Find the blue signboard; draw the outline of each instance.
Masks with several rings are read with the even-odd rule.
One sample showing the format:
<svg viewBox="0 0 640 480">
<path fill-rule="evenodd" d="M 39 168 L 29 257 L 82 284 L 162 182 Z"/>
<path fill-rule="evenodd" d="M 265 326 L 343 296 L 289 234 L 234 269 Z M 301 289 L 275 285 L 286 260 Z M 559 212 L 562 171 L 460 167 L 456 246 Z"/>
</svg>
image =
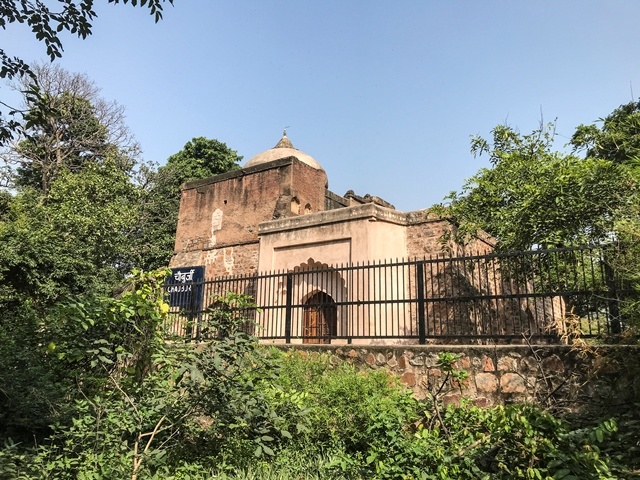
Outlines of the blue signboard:
<svg viewBox="0 0 640 480">
<path fill-rule="evenodd" d="M 204 279 L 205 267 L 201 266 L 192 266 L 186 267 L 174 268 L 170 277 L 166 279 L 165 286 L 168 296 L 170 307 L 180 307 L 188 310 L 194 312 L 201 310 L 202 306 L 204 286 Z"/>
</svg>

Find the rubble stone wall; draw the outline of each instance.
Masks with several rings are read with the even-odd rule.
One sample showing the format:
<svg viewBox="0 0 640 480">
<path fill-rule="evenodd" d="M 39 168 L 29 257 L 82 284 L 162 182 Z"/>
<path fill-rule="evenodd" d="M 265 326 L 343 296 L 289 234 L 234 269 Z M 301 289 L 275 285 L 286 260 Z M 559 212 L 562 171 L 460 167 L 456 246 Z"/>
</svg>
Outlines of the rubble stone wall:
<svg viewBox="0 0 640 480">
<path fill-rule="evenodd" d="M 538 403 L 547 404 L 552 401 L 569 408 L 577 408 L 585 402 L 600 402 L 604 405 L 613 402 L 635 402 L 640 394 L 640 378 L 628 372 L 638 372 L 637 368 L 629 368 L 629 362 L 638 363 L 640 348 L 631 346 L 601 346 L 597 350 L 583 351 L 564 345 L 542 345 L 538 346 L 516 345 L 476 346 L 448 345 L 401 346 L 298 345 L 279 347 L 286 349 L 294 349 L 303 352 L 323 352 L 330 355 L 331 364 L 350 363 L 363 370 L 383 369 L 396 376 L 421 399 L 438 389 L 447 375 L 438 365 L 438 353 L 449 352 L 459 355 L 455 368 L 468 372 L 468 378 L 460 384 L 454 381 L 446 381 L 443 399 L 445 403 L 458 403 L 465 397 L 477 406 L 486 406 L 513 403 Z"/>
</svg>

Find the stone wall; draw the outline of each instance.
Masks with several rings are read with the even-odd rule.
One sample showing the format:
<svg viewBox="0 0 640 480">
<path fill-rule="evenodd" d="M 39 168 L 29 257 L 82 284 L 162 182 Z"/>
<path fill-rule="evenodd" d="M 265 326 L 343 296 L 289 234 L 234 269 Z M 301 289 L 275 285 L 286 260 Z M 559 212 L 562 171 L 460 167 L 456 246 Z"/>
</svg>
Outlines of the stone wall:
<svg viewBox="0 0 640 480">
<path fill-rule="evenodd" d="M 443 253 L 442 246 L 439 240 L 450 227 L 450 223 L 445 220 L 427 218 L 425 210 L 407 213 L 407 218 L 406 245 L 408 258 L 422 258 L 432 256 Z"/>
<path fill-rule="evenodd" d="M 456 227 L 446 219 L 439 218 L 425 210 L 406 212 L 407 231 L 406 229 L 407 257 L 417 259 L 446 255 L 458 256 L 464 254 L 478 254 L 487 253 L 493 251 L 494 241 L 487 235 L 480 232 L 463 247 L 453 240 L 452 236 L 456 234 Z M 442 242 L 448 235 L 451 236 L 447 242 Z"/>
<path fill-rule="evenodd" d="M 440 387 L 446 375 L 437 364 L 439 352 L 449 352 L 460 355 L 456 368 L 468 371 L 468 377 L 462 385 L 449 381 L 443 390 L 445 403 L 459 403 L 462 398 L 467 398 L 478 406 L 526 402 L 547 404 L 551 401 L 569 408 L 577 407 L 587 401 L 609 405 L 613 402 L 637 402 L 640 395 L 640 378 L 629 372 L 638 372 L 640 348 L 631 346 L 601 346 L 598 350 L 582 351 L 563 345 L 546 345 L 529 347 L 524 345 L 470 346 L 453 345 L 445 346 L 327 346 L 298 345 L 294 347 L 280 347 L 307 352 L 323 352 L 330 355 L 332 364 L 347 362 L 363 369 L 384 369 L 395 375 L 421 399 Z"/>
</svg>

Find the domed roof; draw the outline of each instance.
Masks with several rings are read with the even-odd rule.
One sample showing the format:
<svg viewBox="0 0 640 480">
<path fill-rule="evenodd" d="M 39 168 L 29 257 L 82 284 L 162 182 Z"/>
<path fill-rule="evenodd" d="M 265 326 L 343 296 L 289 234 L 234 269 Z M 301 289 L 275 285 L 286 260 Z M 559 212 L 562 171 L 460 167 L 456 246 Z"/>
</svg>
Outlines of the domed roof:
<svg viewBox="0 0 640 480">
<path fill-rule="evenodd" d="M 251 158 L 243 167 L 246 168 L 258 165 L 293 156 L 302 162 L 318 170 L 323 170 L 322 166 L 311 156 L 295 148 L 287 137 L 285 128 L 283 136 L 276 146 L 257 155 Z"/>
</svg>

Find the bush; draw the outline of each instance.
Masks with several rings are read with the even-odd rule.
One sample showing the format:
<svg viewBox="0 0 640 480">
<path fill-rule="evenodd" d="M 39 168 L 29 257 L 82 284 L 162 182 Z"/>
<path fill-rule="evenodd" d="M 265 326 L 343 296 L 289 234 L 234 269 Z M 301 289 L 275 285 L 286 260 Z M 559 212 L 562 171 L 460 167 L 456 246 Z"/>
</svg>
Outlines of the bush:
<svg viewBox="0 0 640 480">
<path fill-rule="evenodd" d="M 282 354 L 283 363 L 276 389 L 270 395 L 271 401 L 281 406 L 284 398 L 306 412 L 305 429 L 278 453 L 273 468 L 281 468 L 279 458 L 297 458 L 295 452 L 304 452 L 305 458 L 319 458 L 329 454 L 329 464 L 324 463 L 323 478 L 428 479 L 548 478 L 585 479 L 612 479 L 607 456 L 601 453 L 598 446 L 612 436 L 616 429 L 615 422 L 605 422 L 591 429 L 572 429 L 569 424 L 534 406 L 526 405 L 498 406 L 484 409 L 468 405 L 442 407 L 435 398 L 428 402 L 419 402 L 392 377 L 382 371 L 359 372 L 349 364 L 332 366 L 327 355 L 294 351 Z M 442 356 L 443 365 L 452 363 L 456 359 Z M 438 411 L 440 421 L 432 422 Z M 302 467 L 297 473 L 301 475 L 306 471 Z"/>
<path fill-rule="evenodd" d="M 588 428 L 572 428 L 570 424 L 532 405 L 510 405 L 483 409 L 467 405 L 442 407 L 437 389 L 428 402 L 420 402 L 391 375 L 382 370 L 359 371 L 348 363 L 333 365 L 328 355 L 266 348 L 246 332 L 246 320 L 239 313 L 248 307 L 247 297 L 230 295 L 220 300 L 200 345 L 165 341 L 162 326 L 167 308 L 162 299 L 162 274 L 138 274 L 133 285 L 119 299 L 75 300 L 53 311 L 51 324 L 41 321 L 26 356 L 25 371 L 0 372 L 12 381 L 11 392 L 28 382 L 46 381 L 37 390 L 61 406 L 67 397 L 64 415 L 60 409 L 51 409 L 43 420 L 53 427 L 32 447 L 7 440 L 0 452 L 0 479 L 52 478 L 59 479 L 275 479 L 441 479 L 611 479 L 610 458 L 626 447 L 632 453 L 635 428 L 630 422 L 618 433 L 615 422 L 605 421 Z M 462 378 L 465 373 L 454 369 L 455 355 L 443 354 L 439 361 L 446 378 Z M 55 379 L 46 372 L 49 364 L 56 375 L 74 381 L 75 387 L 47 393 Z M 31 400 L 22 408 L 21 429 L 37 416 L 40 401 Z M 1 346 L 19 345 L 19 322 L 2 332 Z M 8 347 L 1 351 L 0 361 L 12 365 Z M 20 406 L 5 402 L 16 413 Z"/>
</svg>

